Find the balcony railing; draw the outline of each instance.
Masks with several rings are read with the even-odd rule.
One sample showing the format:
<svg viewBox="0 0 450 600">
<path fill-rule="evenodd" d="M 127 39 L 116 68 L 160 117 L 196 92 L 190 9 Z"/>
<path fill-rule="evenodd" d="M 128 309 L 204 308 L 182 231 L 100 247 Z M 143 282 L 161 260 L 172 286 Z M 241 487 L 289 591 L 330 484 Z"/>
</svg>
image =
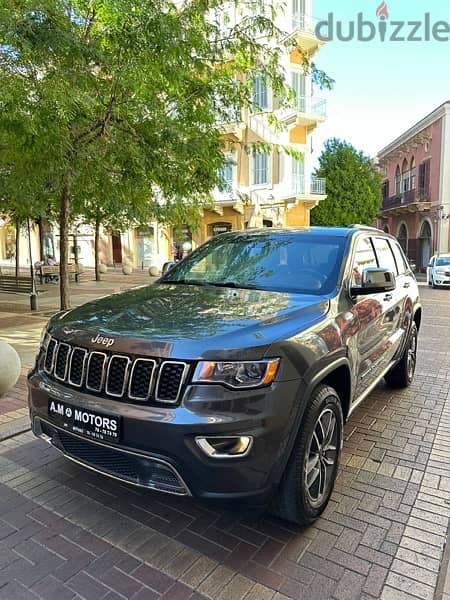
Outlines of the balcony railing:
<svg viewBox="0 0 450 600">
<path fill-rule="evenodd" d="M 429 190 L 419 189 L 420 190 L 415 189 L 409 190 L 399 194 L 383 199 L 382 206 L 382 210 L 390 210 L 410 205 L 417 202 L 429 202 L 430 200 Z"/>
<path fill-rule="evenodd" d="M 312 17 L 312 16 L 300 13 L 292 13 L 291 23 L 293 31 L 297 31 L 313 33 L 315 30 L 316 24 L 320 21 L 317 19 Z"/>
<path fill-rule="evenodd" d="M 297 96 L 294 106 L 281 109 L 278 116 L 282 120 L 286 120 L 294 118 L 297 116 L 302 114 L 311 116 L 318 120 L 325 119 L 327 115 L 327 100 L 313 96 Z"/>
<path fill-rule="evenodd" d="M 304 175 L 293 174 L 292 177 L 293 192 L 297 195 L 326 195 L 326 179 L 322 178 L 313 177 L 309 180 L 306 179 Z"/>
</svg>

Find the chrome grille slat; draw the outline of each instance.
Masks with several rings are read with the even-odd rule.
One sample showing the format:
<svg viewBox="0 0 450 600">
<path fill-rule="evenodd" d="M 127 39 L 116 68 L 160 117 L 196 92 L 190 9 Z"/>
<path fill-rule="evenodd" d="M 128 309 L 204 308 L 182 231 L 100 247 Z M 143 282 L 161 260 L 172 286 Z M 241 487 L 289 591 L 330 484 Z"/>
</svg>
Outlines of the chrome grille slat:
<svg viewBox="0 0 450 600">
<path fill-rule="evenodd" d="M 43 370 L 50 377 L 74 387 L 114 398 L 121 398 L 143 403 L 150 402 L 176 404 L 179 400 L 189 372 L 189 362 L 138 357 L 134 359 L 128 356 L 78 347 L 49 336 L 47 345 L 44 349 Z"/>
<path fill-rule="evenodd" d="M 77 387 L 81 387 L 83 383 L 85 371 L 86 358 L 88 354 L 88 350 L 74 346 L 71 356 L 69 369 L 68 382 L 73 385 Z M 79 363 L 81 359 L 81 366 Z"/>
<path fill-rule="evenodd" d="M 144 401 L 150 397 L 154 375 L 156 368 L 156 361 L 152 359 L 142 359 L 140 358 L 135 360 L 130 373 L 128 395 L 130 399 Z M 141 391 L 146 393 L 137 393 Z M 146 373 L 142 372 L 147 369 Z"/>
<path fill-rule="evenodd" d="M 161 364 L 158 376 L 155 394 L 155 399 L 160 402 L 175 403 L 178 401 L 184 383 L 188 372 L 188 364 L 181 361 L 165 361 Z"/>
<path fill-rule="evenodd" d="M 107 394 L 116 397 L 122 397 L 126 387 L 129 368 L 131 361 L 129 357 L 120 355 L 113 355 L 109 361 L 106 378 L 106 385 L 105 389 Z M 113 373 L 114 369 L 117 372 Z"/>
<path fill-rule="evenodd" d="M 54 362 L 54 375 L 57 380 L 63 381 L 66 379 L 68 370 L 69 359 L 72 349 L 70 345 L 66 343 L 60 342 L 57 349 L 56 354 L 56 358 Z"/>
<path fill-rule="evenodd" d="M 49 375 L 53 370 L 54 364 L 58 342 L 54 338 L 50 337 L 47 346 L 45 358 L 44 363 L 44 369 Z"/>
<path fill-rule="evenodd" d="M 86 382 L 86 388 L 92 391 L 99 392 L 102 390 L 105 378 L 105 364 L 108 356 L 102 352 L 94 351 L 90 353 L 88 360 Z"/>
</svg>

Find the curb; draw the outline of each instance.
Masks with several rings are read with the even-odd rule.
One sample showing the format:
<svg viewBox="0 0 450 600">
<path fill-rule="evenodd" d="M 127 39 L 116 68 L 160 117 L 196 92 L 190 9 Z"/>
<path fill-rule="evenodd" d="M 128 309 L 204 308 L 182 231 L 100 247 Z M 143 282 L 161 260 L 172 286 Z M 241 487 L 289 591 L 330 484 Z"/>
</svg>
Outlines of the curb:
<svg viewBox="0 0 450 600">
<path fill-rule="evenodd" d="M 28 416 L 17 419 L 15 419 L 9 423 L 4 424 L 0 426 L 0 442 L 4 441 L 8 439 L 31 430 L 30 420 Z"/>
</svg>

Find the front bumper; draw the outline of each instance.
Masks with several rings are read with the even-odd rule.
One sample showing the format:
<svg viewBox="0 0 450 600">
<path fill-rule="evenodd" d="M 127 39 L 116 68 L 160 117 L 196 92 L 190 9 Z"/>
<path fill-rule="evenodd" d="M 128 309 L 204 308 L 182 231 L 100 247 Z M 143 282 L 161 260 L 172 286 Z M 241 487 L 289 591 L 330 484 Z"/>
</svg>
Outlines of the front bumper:
<svg viewBox="0 0 450 600">
<path fill-rule="evenodd" d="M 302 412 L 303 385 L 300 380 L 274 383 L 268 388 L 242 391 L 230 390 L 218 385 L 192 385 L 187 387 L 179 406 L 163 407 L 132 404 L 113 399 L 103 398 L 72 389 L 50 379 L 43 373 L 36 370 L 28 376 L 30 413 L 34 433 L 49 442 L 70 459 L 89 468 L 119 480 L 155 490 L 207 499 L 267 501 L 281 477 L 296 435 L 296 427 Z M 95 413 L 121 417 L 121 436 L 118 442 L 95 441 L 67 430 L 48 413 L 48 399 L 56 399 Z M 236 435 L 252 436 L 251 450 L 242 457 L 216 459 L 205 454 L 194 441 L 197 436 L 231 436 Z"/>
</svg>

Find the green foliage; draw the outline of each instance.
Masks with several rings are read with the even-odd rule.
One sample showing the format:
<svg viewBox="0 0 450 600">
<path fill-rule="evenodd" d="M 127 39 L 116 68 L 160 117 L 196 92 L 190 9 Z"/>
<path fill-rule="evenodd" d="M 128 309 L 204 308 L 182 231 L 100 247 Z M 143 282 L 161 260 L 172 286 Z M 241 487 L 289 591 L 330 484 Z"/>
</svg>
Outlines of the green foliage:
<svg viewBox="0 0 450 600">
<path fill-rule="evenodd" d="M 355 223 L 372 225 L 381 206 L 381 177 L 373 161 L 362 152 L 357 150 L 349 143 L 333 137 L 325 143 L 325 147 L 319 159 L 319 166 L 315 176 L 326 178 L 327 199 L 321 202 L 311 213 L 311 221 L 312 225 L 337 226 L 345 226 Z"/>
</svg>

